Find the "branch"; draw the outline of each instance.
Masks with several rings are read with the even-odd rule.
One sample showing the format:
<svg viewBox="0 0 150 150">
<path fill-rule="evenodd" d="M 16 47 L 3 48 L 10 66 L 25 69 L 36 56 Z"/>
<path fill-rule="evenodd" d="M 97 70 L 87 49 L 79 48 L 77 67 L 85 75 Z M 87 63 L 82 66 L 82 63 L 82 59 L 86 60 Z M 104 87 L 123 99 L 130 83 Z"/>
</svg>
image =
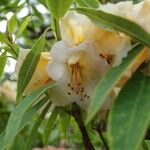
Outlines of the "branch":
<svg viewBox="0 0 150 150">
<path fill-rule="evenodd" d="M 85 126 L 83 121 L 81 117 L 81 112 L 79 107 L 75 104 L 73 104 L 72 110 L 71 113 L 72 117 L 73 116 L 77 123 L 82 135 L 82 139 L 84 144 L 85 150 L 95 150 L 94 146 L 92 144 L 88 134 Z"/>
<path fill-rule="evenodd" d="M 98 125 L 94 128 L 95 132 L 96 130 L 98 134 L 99 134 L 100 138 L 102 141 L 105 148 L 105 150 L 109 150 L 109 148 L 106 141 L 105 142 L 105 138 L 103 136 L 102 131 L 105 131 L 106 129 L 106 125 L 104 120 L 101 120 L 99 124 L 100 125 Z"/>
</svg>

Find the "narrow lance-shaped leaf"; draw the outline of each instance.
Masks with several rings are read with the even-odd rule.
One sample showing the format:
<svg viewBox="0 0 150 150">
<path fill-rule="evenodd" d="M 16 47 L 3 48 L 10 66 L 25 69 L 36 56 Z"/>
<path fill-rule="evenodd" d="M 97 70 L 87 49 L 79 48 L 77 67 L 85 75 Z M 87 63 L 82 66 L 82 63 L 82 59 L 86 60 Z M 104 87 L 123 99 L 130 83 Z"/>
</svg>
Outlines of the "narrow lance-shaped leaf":
<svg viewBox="0 0 150 150">
<path fill-rule="evenodd" d="M 3 74 L 4 70 L 7 60 L 7 58 L 5 54 L 1 56 L 0 57 L 0 79 Z"/>
<path fill-rule="evenodd" d="M 11 44 L 6 35 L 5 34 L 5 33 L 0 32 L 0 41 L 1 43 L 5 43 L 7 45 L 11 45 Z"/>
<path fill-rule="evenodd" d="M 31 19 L 31 17 L 27 17 L 24 21 L 20 26 L 17 33 L 17 37 L 22 34 L 23 31 L 25 30 Z"/>
<path fill-rule="evenodd" d="M 17 24 L 16 16 L 15 13 L 7 23 L 8 32 L 11 34 L 13 33 L 15 28 L 16 28 Z"/>
<path fill-rule="evenodd" d="M 6 132 L 4 142 L 4 147 L 7 149 L 9 149 L 13 143 L 15 138 L 18 133 L 18 131 L 20 128 L 21 123 L 23 118 L 25 114 L 28 110 L 28 108 L 36 102 L 43 94 L 44 93 L 49 89 L 54 87 L 56 85 L 53 83 L 46 85 L 33 92 L 29 95 L 25 97 L 22 101 L 20 101 L 16 107 L 12 112 L 8 121 L 7 127 L 6 128 Z"/>
<path fill-rule="evenodd" d="M 37 131 L 43 120 L 43 119 L 48 111 L 52 103 L 50 100 L 47 105 L 45 107 L 40 115 L 35 122 L 28 136 L 26 144 L 26 149 L 28 149 L 26 150 L 31 149 L 32 145 L 32 141 L 33 141 L 37 134 Z"/>
<path fill-rule="evenodd" d="M 47 96 L 45 97 L 38 102 L 34 105 L 28 108 L 28 109 L 24 115 L 22 119 L 20 127 L 18 131 L 18 133 L 27 125 L 30 123 L 31 119 L 32 117 L 33 119 L 33 117 L 38 110 L 50 99 L 50 96 Z"/>
<path fill-rule="evenodd" d="M 60 109 L 59 116 L 60 120 L 60 124 L 65 137 L 67 136 L 67 132 L 69 127 L 70 115 L 66 113 L 63 109 Z"/>
<path fill-rule="evenodd" d="M 10 52 L 13 56 L 17 57 L 18 55 L 16 47 L 11 43 L 5 33 L 0 32 L 0 43 L 4 43 L 10 47 L 9 54 Z"/>
<path fill-rule="evenodd" d="M 3 150 L 3 144 L 5 132 L 2 132 L 0 135 L 0 149 Z"/>
<path fill-rule="evenodd" d="M 89 107 L 87 119 L 86 121 L 88 122 L 92 120 L 92 119 L 99 110 L 103 104 L 106 99 L 108 95 L 111 91 L 112 89 L 115 85 L 121 78 L 123 74 L 128 68 L 128 67 L 132 66 L 132 63 L 134 63 L 134 59 L 136 59 L 142 50 L 143 50 L 144 46 L 143 46 L 139 44 L 130 51 L 128 55 L 119 66 L 113 68 L 109 71 L 107 73 L 99 82 L 96 87 L 94 91 L 92 99 Z"/>
<path fill-rule="evenodd" d="M 79 6 L 84 7 L 94 8 L 98 8 L 100 4 L 101 3 L 97 0 L 76 0 L 76 2 L 77 2 Z"/>
<path fill-rule="evenodd" d="M 150 122 L 150 77 L 145 77 L 142 73 L 138 72 L 131 78 L 123 88 L 119 94 L 113 106 L 109 116 L 108 132 L 111 150 L 138 150 L 140 147 Z"/>
<path fill-rule="evenodd" d="M 19 72 L 18 80 L 17 85 L 17 99 L 19 99 L 24 91 L 30 80 L 35 70 L 37 65 L 40 58 L 40 55 L 43 50 L 45 43 L 45 33 L 41 35 L 41 36 L 35 43 L 28 54 L 27 55 L 23 63 Z"/>
<path fill-rule="evenodd" d="M 114 15 L 103 11 L 102 10 L 98 10 L 87 8 L 76 8 L 76 10 L 80 13 L 87 15 L 90 18 L 99 26 L 108 27 L 109 29 L 111 28 L 124 33 L 130 36 L 140 42 L 144 44 L 145 45 L 150 46 L 150 33 L 146 32 L 142 27 L 136 24 L 136 23 L 126 19 L 119 16 Z"/>
<path fill-rule="evenodd" d="M 65 14 L 69 8 L 70 6 L 73 2 L 73 0 L 46 0 L 46 1 L 48 8 L 50 11 L 53 17 L 57 20 L 65 15 Z"/>
<path fill-rule="evenodd" d="M 45 145 L 48 145 L 49 136 L 53 126 L 54 122 L 56 119 L 59 112 L 59 108 L 56 107 L 51 114 L 48 120 L 47 121 L 44 131 L 43 137 L 43 141 Z"/>
</svg>

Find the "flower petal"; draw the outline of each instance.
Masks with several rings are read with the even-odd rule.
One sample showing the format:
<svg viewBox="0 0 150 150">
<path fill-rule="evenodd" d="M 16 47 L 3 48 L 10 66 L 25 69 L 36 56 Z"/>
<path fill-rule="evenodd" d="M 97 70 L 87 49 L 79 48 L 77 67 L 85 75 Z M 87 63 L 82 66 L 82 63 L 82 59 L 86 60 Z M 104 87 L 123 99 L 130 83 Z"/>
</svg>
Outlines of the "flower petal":
<svg viewBox="0 0 150 150">
<path fill-rule="evenodd" d="M 48 63 L 51 59 L 50 54 L 49 52 L 42 52 L 42 53 L 36 68 L 32 76 L 30 81 L 27 86 L 24 92 L 24 94 L 28 94 L 34 90 L 45 84 L 48 80 L 52 80 L 51 79 L 48 75 L 46 71 L 46 68 Z M 19 53 L 18 61 L 17 62 L 15 68 L 15 74 L 18 75 L 23 62 L 25 59 L 27 55 L 30 50 L 26 49 L 25 50 L 21 50 Z"/>
<path fill-rule="evenodd" d="M 51 56 L 53 61 L 57 61 L 63 63 L 67 61 L 68 57 L 68 56 L 70 53 L 71 52 L 67 49 L 71 46 L 66 42 L 64 41 L 60 41 L 55 44 L 54 45 L 51 50 Z"/>
<path fill-rule="evenodd" d="M 120 2 L 116 4 L 107 3 L 106 5 L 101 5 L 100 8 L 102 10 L 113 14 L 118 15 L 125 18 L 135 22 L 140 25 L 148 32 L 150 32 L 150 12 L 149 14 L 150 6 L 150 0 L 145 0 L 143 1 L 139 2 L 141 3 L 133 4 L 133 3 L 128 1 L 122 2 Z"/>
<path fill-rule="evenodd" d="M 79 14 L 74 11 L 69 11 L 60 21 L 60 27 L 61 35 L 62 39 L 66 41 L 73 46 L 78 44 L 84 41 L 83 31 L 82 22 L 82 21 L 85 16 L 83 18 L 83 15 Z"/>
<path fill-rule="evenodd" d="M 50 77 L 54 80 L 56 81 L 66 72 L 66 68 L 65 63 L 61 63 L 56 61 L 52 61 L 50 62 L 49 63 L 47 68 L 47 72 L 49 76 Z"/>
</svg>

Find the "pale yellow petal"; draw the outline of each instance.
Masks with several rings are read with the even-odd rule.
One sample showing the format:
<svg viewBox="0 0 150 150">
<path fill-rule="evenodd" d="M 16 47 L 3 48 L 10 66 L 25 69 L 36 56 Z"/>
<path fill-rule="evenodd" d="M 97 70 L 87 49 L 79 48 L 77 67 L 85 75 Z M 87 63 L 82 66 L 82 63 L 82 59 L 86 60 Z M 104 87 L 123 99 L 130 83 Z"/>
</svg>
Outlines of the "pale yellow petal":
<svg viewBox="0 0 150 150">
<path fill-rule="evenodd" d="M 131 76 L 137 69 L 146 59 L 148 56 L 148 48 L 144 48 L 136 57 L 132 63 L 129 67 L 124 74 L 124 75 L 121 79 L 117 84 L 117 87 L 122 87 Z"/>
<path fill-rule="evenodd" d="M 52 81 L 50 77 L 48 76 L 47 71 L 47 67 L 48 63 L 51 59 L 50 54 L 49 52 L 42 52 L 41 56 L 38 63 L 34 73 L 33 74 L 33 75 L 30 81 L 25 90 L 25 94 L 29 93 L 45 84 L 46 83 Z"/>
</svg>

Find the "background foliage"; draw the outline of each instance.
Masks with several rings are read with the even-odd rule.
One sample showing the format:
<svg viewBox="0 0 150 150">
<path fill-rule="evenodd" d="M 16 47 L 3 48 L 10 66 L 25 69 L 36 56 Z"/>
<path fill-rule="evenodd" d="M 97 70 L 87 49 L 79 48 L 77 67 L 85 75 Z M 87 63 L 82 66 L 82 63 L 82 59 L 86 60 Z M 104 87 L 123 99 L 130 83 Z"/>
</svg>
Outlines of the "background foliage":
<svg viewBox="0 0 150 150">
<path fill-rule="evenodd" d="M 15 150 L 26 149 L 30 149 L 33 147 L 44 147 L 44 145 L 53 145 L 58 146 L 63 143 L 66 148 L 77 149 L 84 149 L 84 139 L 85 132 L 81 132 L 83 128 L 87 132 L 95 149 L 128 150 L 146 150 L 150 149 L 149 131 L 150 113 L 150 78 L 145 76 L 139 72 L 139 68 L 130 80 L 125 84 L 112 107 L 106 120 L 101 119 L 97 113 L 102 106 L 105 99 L 117 82 L 121 79 L 122 75 L 135 60 L 142 50 L 144 46 L 150 46 L 150 33 L 148 33 L 135 23 L 125 19 L 96 9 L 102 4 L 106 3 L 108 1 L 88 0 L 55 0 L 57 1 L 51 0 L 4 0 L 0 2 L 0 22 L 6 23 L 6 30 L 0 31 L 0 72 L 1 84 L 10 79 L 11 73 L 7 74 L 3 71 L 10 58 L 17 59 L 20 49 L 27 48 L 31 49 L 21 68 L 18 79 L 17 86 L 17 102 L 9 101 L 1 94 L 0 101 L 0 149 Z M 53 44 L 60 39 L 59 23 L 59 19 L 64 16 L 69 9 L 73 9 L 82 14 L 86 15 L 95 22 L 97 26 L 104 27 L 111 29 L 114 31 L 120 31 L 132 37 L 136 44 L 120 66 L 111 69 L 99 82 L 96 87 L 92 101 L 90 105 L 85 124 L 82 119 L 84 115 L 80 109 L 74 103 L 72 107 L 56 107 L 51 114 L 48 110 L 52 109 L 52 105 L 49 94 L 47 96 L 47 90 L 56 86 L 54 82 L 38 89 L 29 95 L 24 97 L 22 94 L 30 79 L 33 74 L 42 51 L 49 51 Z M 78 114 L 77 116 L 72 113 L 75 108 Z M 144 64 L 139 67 L 141 68 L 148 64 Z M 115 3 L 119 0 L 111 2 Z M 46 93 L 45 97 L 42 96 Z"/>
</svg>

